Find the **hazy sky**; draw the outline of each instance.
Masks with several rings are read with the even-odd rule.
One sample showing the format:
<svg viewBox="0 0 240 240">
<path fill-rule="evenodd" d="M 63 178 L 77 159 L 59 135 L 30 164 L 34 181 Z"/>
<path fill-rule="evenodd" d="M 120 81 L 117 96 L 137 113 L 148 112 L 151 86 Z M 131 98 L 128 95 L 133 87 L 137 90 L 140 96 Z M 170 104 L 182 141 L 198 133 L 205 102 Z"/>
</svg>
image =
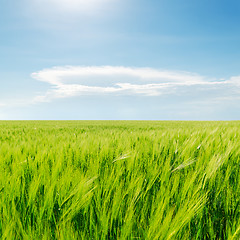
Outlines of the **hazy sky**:
<svg viewBox="0 0 240 240">
<path fill-rule="evenodd" d="M 240 119 L 240 0 L 228 0 L 86 0 L 0 0 L 0 119 L 112 119 L 189 120 L 230 120 Z"/>
</svg>

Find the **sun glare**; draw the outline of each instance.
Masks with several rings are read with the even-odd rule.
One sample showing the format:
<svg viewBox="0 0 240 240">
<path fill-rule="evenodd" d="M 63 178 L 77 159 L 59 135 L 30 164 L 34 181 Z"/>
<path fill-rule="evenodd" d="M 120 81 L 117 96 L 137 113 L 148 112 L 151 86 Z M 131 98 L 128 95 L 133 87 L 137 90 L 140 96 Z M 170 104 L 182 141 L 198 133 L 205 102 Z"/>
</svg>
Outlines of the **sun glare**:
<svg viewBox="0 0 240 240">
<path fill-rule="evenodd" d="M 80 11 L 93 11 L 98 9 L 104 6 L 104 8 L 107 4 L 112 2 L 116 0 L 35 0 L 35 1 L 38 5 L 43 4 L 55 9 L 66 11 L 73 11 L 71 12 Z"/>
</svg>

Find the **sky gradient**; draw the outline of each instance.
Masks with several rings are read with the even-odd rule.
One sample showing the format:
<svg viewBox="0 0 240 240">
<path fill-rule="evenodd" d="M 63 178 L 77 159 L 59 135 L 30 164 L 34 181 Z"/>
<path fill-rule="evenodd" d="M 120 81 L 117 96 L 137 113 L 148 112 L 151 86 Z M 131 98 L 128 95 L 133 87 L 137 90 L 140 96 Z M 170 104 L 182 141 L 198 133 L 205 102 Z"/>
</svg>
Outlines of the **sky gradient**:
<svg viewBox="0 0 240 240">
<path fill-rule="evenodd" d="M 240 2 L 232 0 L 211 1 L 173 0 L 51 0 L 15 0 L 9 1 L 1 0 L 0 17 L 0 120 L 62 119 L 71 120 L 101 119 L 178 120 L 240 120 Z"/>
</svg>

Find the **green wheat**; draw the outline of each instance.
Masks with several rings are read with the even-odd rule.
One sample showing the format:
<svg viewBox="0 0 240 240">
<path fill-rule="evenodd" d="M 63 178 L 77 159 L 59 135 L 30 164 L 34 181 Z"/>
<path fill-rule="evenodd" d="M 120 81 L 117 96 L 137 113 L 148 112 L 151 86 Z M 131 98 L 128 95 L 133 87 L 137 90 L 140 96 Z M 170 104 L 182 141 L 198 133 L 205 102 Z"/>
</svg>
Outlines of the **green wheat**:
<svg viewBox="0 0 240 240">
<path fill-rule="evenodd" d="M 240 122 L 188 122 L 154 121 L 0 121 L 0 239 L 147 239 L 151 240 L 160 239 L 240 239 Z"/>
</svg>

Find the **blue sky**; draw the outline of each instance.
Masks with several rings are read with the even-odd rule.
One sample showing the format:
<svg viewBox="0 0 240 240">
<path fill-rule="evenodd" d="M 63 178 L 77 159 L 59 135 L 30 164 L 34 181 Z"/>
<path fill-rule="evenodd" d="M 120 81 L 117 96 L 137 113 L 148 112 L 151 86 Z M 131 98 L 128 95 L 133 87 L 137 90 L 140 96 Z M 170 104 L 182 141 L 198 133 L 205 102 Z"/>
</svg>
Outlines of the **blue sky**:
<svg viewBox="0 0 240 240">
<path fill-rule="evenodd" d="M 232 0 L 203 0 L 199 1 L 187 0 L 73 0 L 0 0 L 0 119 L 124 119 L 177 120 L 235 120 L 240 118 L 240 2 Z"/>
</svg>

